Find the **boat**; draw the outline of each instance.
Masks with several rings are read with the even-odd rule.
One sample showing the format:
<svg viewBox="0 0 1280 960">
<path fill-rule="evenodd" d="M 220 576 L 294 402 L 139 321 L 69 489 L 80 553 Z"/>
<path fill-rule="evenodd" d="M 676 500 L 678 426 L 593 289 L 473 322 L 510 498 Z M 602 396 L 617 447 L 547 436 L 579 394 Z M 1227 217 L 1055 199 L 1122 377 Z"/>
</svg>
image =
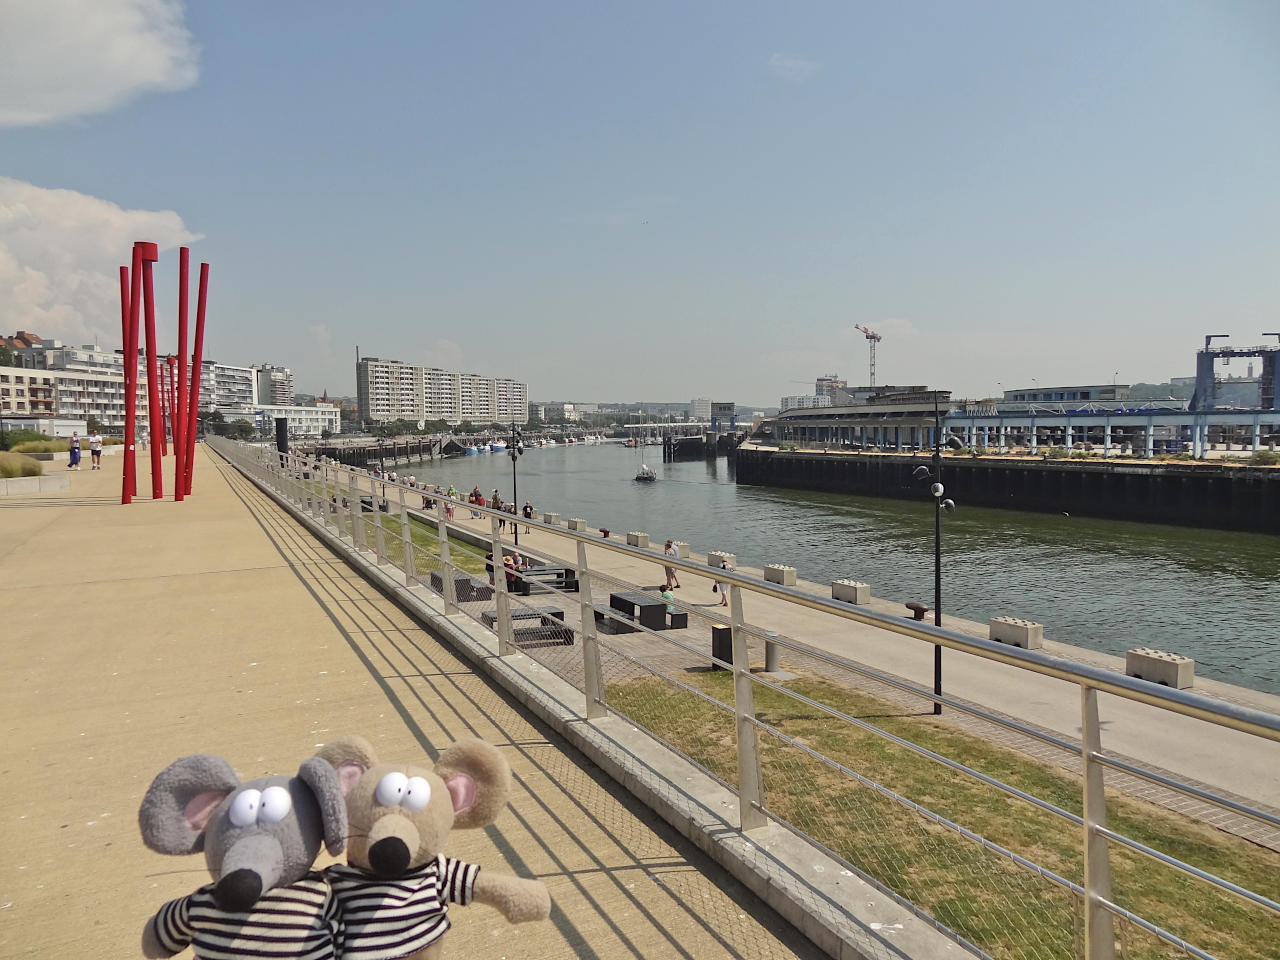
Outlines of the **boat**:
<svg viewBox="0 0 1280 960">
<path fill-rule="evenodd" d="M 507 444 L 503 441 L 495 441 L 489 444 L 489 451 L 496 453 L 504 452 L 507 448 Z"/>
<path fill-rule="evenodd" d="M 464 449 L 464 455 L 468 456 L 472 456 L 477 455 L 478 451 L 476 447 L 468 445 Z"/>
<path fill-rule="evenodd" d="M 634 479 L 639 482 L 655 482 L 658 478 L 656 473 L 652 468 L 642 463 Z"/>
</svg>

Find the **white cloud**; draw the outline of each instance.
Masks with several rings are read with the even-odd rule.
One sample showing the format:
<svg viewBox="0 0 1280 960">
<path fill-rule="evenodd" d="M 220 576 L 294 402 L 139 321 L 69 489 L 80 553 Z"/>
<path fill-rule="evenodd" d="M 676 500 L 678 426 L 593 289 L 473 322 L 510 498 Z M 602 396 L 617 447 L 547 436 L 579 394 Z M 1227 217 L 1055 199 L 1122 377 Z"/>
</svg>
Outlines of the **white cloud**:
<svg viewBox="0 0 1280 960">
<path fill-rule="evenodd" d="M 198 77 L 198 51 L 183 21 L 183 6 L 176 0 L 5 0 L 0 38 L 0 127 L 38 125 L 108 110 L 147 90 L 174 91 L 190 87 Z"/>
<path fill-rule="evenodd" d="M 782 53 L 773 53 L 768 60 L 768 68 L 777 77 L 785 82 L 796 84 L 804 83 L 813 77 L 821 68 L 821 64 L 801 57 Z"/>
<path fill-rule="evenodd" d="M 76 344 L 96 342 L 105 345 L 118 344 L 120 336 L 118 266 L 128 264 L 134 240 L 155 241 L 163 251 L 201 238 L 187 229 L 179 215 L 172 211 L 125 210 L 114 203 L 71 190 L 45 188 L 0 176 L 0 314 L 9 332 L 19 329 Z"/>
</svg>

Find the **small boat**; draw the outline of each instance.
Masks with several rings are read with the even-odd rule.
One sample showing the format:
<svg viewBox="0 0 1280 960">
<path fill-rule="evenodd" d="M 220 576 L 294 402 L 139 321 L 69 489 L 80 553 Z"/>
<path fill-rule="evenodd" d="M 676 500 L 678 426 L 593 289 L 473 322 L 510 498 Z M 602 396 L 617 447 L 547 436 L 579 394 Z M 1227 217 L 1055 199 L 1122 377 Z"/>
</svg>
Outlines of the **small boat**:
<svg viewBox="0 0 1280 960">
<path fill-rule="evenodd" d="M 642 463 L 634 479 L 639 482 L 655 482 L 658 478 L 656 473 L 652 468 Z"/>
<path fill-rule="evenodd" d="M 504 452 L 507 448 L 507 444 L 502 441 L 496 441 L 489 444 L 489 450 L 495 453 Z"/>
<path fill-rule="evenodd" d="M 475 446 L 466 446 L 464 449 L 464 455 L 468 456 L 472 456 L 477 455 L 478 451 Z"/>
</svg>

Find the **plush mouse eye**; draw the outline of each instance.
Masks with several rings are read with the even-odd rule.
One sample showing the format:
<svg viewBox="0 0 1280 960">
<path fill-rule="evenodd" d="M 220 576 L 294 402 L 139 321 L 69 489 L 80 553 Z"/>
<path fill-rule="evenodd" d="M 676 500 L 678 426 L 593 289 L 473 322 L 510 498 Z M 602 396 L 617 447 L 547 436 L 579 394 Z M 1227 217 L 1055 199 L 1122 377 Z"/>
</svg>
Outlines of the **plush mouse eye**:
<svg viewBox="0 0 1280 960">
<path fill-rule="evenodd" d="M 276 823 L 284 819 L 290 813 L 292 805 L 291 797 L 287 789 L 278 785 L 268 787 L 262 792 L 258 814 L 258 822 L 270 824 Z"/>
<path fill-rule="evenodd" d="M 229 812 L 229 817 L 233 825 L 237 827 L 246 827 L 256 822 L 259 808 L 263 796 L 257 789 L 246 789 L 237 794 L 232 801 Z"/>
<path fill-rule="evenodd" d="M 415 812 L 425 809 L 429 802 L 431 793 L 430 786 L 424 778 L 416 777 L 408 778 L 406 791 L 399 805 L 408 810 Z"/>
<path fill-rule="evenodd" d="M 393 772 L 385 775 L 378 784 L 375 793 L 376 802 L 383 806 L 392 806 L 400 804 L 403 799 L 409 783 L 408 779 L 403 773 Z"/>
</svg>

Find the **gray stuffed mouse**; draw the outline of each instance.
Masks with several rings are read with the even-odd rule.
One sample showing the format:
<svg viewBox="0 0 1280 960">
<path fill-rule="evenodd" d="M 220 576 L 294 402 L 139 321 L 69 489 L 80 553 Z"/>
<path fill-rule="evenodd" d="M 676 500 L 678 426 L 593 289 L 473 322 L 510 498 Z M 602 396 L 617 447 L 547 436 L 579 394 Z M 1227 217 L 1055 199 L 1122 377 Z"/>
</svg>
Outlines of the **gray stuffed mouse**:
<svg viewBox="0 0 1280 960">
<path fill-rule="evenodd" d="M 213 883 L 163 906 L 147 923 L 143 935 L 143 955 L 154 958 L 169 957 L 191 944 L 196 957 L 295 957 L 307 960 L 331 960 L 336 956 L 337 904 L 322 875 L 310 871 L 323 843 L 335 855 L 344 850 L 348 818 L 341 786 L 332 765 L 315 756 L 302 763 L 296 777 L 272 776 L 241 783 L 227 761 L 213 755 L 192 755 L 176 761 L 159 774 L 148 789 L 138 815 L 144 844 L 156 852 L 178 856 L 203 851 Z"/>
</svg>

